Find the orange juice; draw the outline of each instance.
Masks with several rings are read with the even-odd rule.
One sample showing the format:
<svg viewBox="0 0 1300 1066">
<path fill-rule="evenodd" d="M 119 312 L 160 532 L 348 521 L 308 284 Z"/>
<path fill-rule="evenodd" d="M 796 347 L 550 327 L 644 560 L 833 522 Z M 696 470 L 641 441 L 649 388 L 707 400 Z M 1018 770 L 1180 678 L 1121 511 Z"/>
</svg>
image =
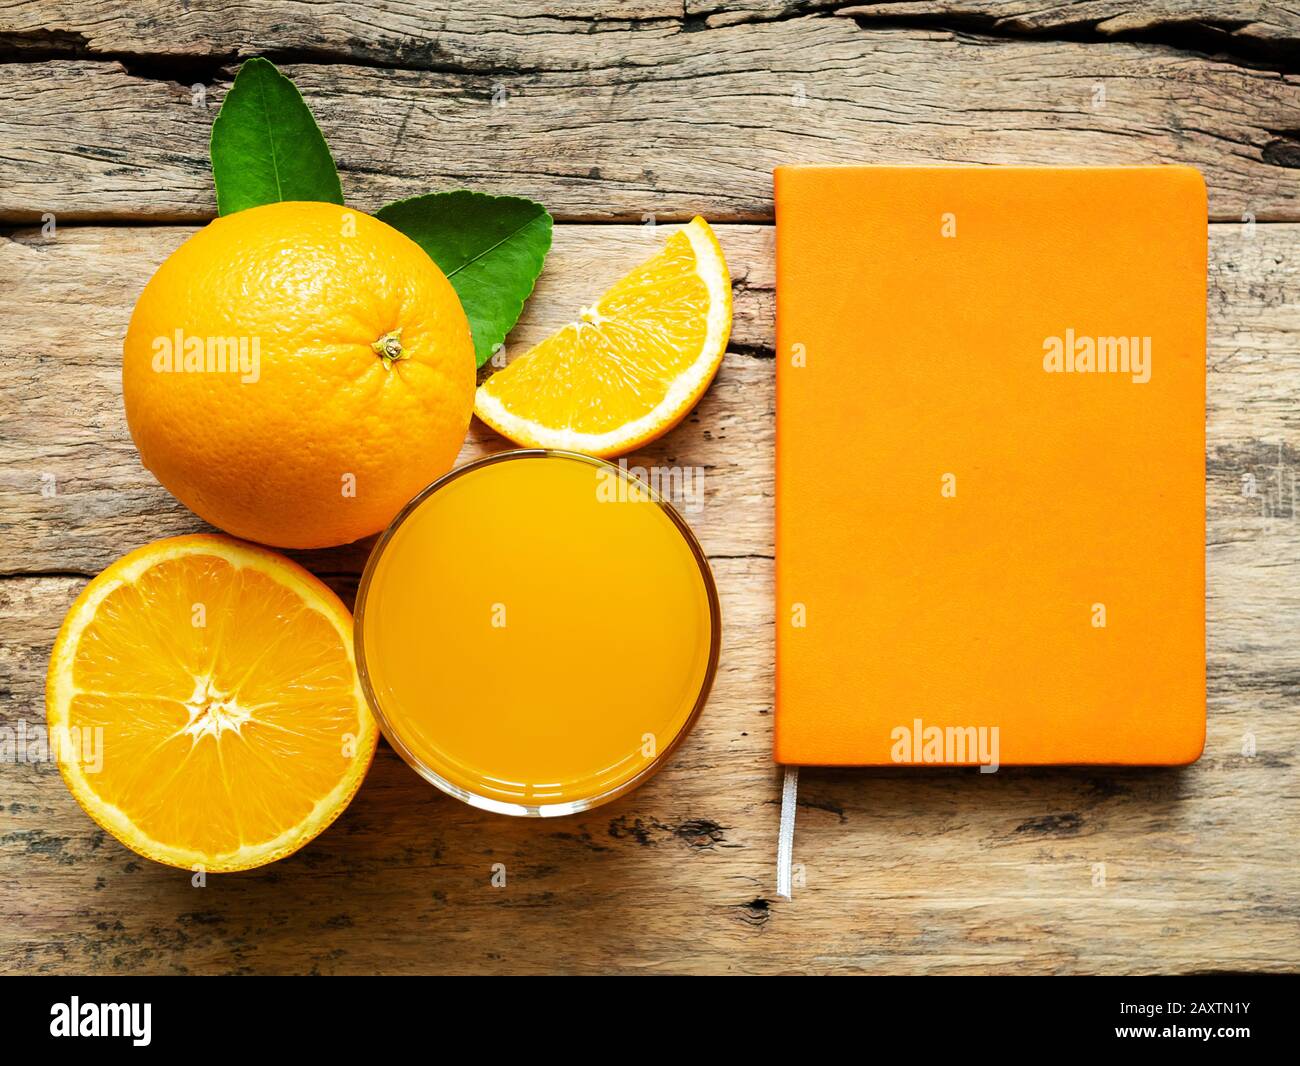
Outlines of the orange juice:
<svg viewBox="0 0 1300 1066">
<path fill-rule="evenodd" d="M 613 464 L 569 453 L 534 450 L 503 453 L 462 467 L 434 484 L 404 509 L 375 547 L 362 582 L 356 613 L 357 658 L 364 685 L 389 742 L 417 771 L 448 793 L 485 809 L 520 815 L 553 815 L 582 810 L 626 792 L 656 768 L 689 728 L 706 697 L 717 662 L 720 628 L 717 596 L 706 560 L 682 518 L 641 484 Z"/>
</svg>

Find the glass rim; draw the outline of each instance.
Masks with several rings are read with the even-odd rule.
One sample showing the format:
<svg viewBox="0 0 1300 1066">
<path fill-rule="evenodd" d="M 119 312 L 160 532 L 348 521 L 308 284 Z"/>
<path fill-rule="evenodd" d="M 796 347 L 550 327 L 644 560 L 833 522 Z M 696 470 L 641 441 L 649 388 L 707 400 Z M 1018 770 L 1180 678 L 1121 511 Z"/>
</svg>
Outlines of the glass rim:
<svg viewBox="0 0 1300 1066">
<path fill-rule="evenodd" d="M 708 558 L 694 533 L 676 508 L 653 488 L 618 464 L 582 453 L 550 448 L 518 448 L 492 453 L 458 466 L 433 481 L 405 504 L 380 535 L 369 554 L 355 600 L 353 646 L 358 676 L 368 705 L 388 743 L 416 773 L 443 792 L 475 808 L 516 817 L 557 817 L 586 811 L 609 802 L 634 790 L 658 771 L 693 728 L 710 694 L 715 680 L 721 649 L 721 610 L 716 584 Z M 668 517 L 689 547 L 703 581 L 710 615 L 709 656 L 701 686 L 693 706 L 673 738 L 632 777 L 596 795 L 575 800 L 540 804 L 513 803 L 477 793 L 451 782 L 425 763 L 404 743 L 384 713 L 370 679 L 364 647 L 365 604 L 383 551 L 409 516 L 434 493 L 468 473 L 502 462 L 543 457 L 554 457 L 582 462 L 598 469 L 605 468 L 639 487 Z"/>
</svg>

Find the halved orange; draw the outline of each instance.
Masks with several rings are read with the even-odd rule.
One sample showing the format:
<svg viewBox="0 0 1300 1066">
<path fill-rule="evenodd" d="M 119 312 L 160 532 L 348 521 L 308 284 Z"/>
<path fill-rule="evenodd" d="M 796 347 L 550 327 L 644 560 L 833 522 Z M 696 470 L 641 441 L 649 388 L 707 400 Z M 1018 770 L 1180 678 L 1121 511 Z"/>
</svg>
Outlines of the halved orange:
<svg viewBox="0 0 1300 1066">
<path fill-rule="evenodd" d="M 160 540 L 127 554 L 91 581 L 73 604 L 56 639 L 46 680 L 47 723 L 62 775 L 77 801 L 100 826 L 141 855 L 169 865 L 214 872 L 248 869 L 288 855 L 320 833 L 342 812 L 359 786 L 375 752 L 378 731 L 355 672 L 351 614 L 334 593 L 302 567 L 272 552 L 222 535 L 190 535 Z"/>
<path fill-rule="evenodd" d="M 725 353 L 731 325 L 732 303 L 730 276 L 721 248 L 707 221 L 697 217 L 671 235 L 662 251 L 620 280 L 577 318 L 493 375 L 476 392 L 475 413 L 486 423 L 517 444 L 577 451 L 601 457 L 624 454 L 672 429 L 694 407 L 713 379 Z"/>
</svg>

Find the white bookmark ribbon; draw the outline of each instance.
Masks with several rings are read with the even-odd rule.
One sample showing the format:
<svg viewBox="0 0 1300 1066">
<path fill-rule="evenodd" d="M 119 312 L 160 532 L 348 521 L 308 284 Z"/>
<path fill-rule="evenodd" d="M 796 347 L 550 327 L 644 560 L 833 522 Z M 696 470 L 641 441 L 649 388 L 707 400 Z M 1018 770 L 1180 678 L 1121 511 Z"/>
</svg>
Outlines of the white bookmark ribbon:
<svg viewBox="0 0 1300 1066">
<path fill-rule="evenodd" d="M 787 766 L 784 773 L 777 855 L 777 896 L 790 899 L 792 895 L 792 860 L 796 810 L 798 771 L 798 766 Z"/>
</svg>

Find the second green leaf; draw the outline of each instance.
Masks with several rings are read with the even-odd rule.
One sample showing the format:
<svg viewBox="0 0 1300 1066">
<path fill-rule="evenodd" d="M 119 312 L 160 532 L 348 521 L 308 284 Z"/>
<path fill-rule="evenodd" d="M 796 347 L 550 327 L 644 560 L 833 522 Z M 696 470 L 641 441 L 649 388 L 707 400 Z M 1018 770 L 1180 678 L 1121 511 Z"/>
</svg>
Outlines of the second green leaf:
<svg viewBox="0 0 1300 1066">
<path fill-rule="evenodd" d="M 456 288 L 471 327 L 477 363 L 480 367 L 489 359 L 516 322 L 542 268 L 552 237 L 552 219 L 541 204 L 527 199 L 460 190 L 420 196 L 386 205 L 376 216 L 411 238 L 425 250 Z"/>
</svg>

